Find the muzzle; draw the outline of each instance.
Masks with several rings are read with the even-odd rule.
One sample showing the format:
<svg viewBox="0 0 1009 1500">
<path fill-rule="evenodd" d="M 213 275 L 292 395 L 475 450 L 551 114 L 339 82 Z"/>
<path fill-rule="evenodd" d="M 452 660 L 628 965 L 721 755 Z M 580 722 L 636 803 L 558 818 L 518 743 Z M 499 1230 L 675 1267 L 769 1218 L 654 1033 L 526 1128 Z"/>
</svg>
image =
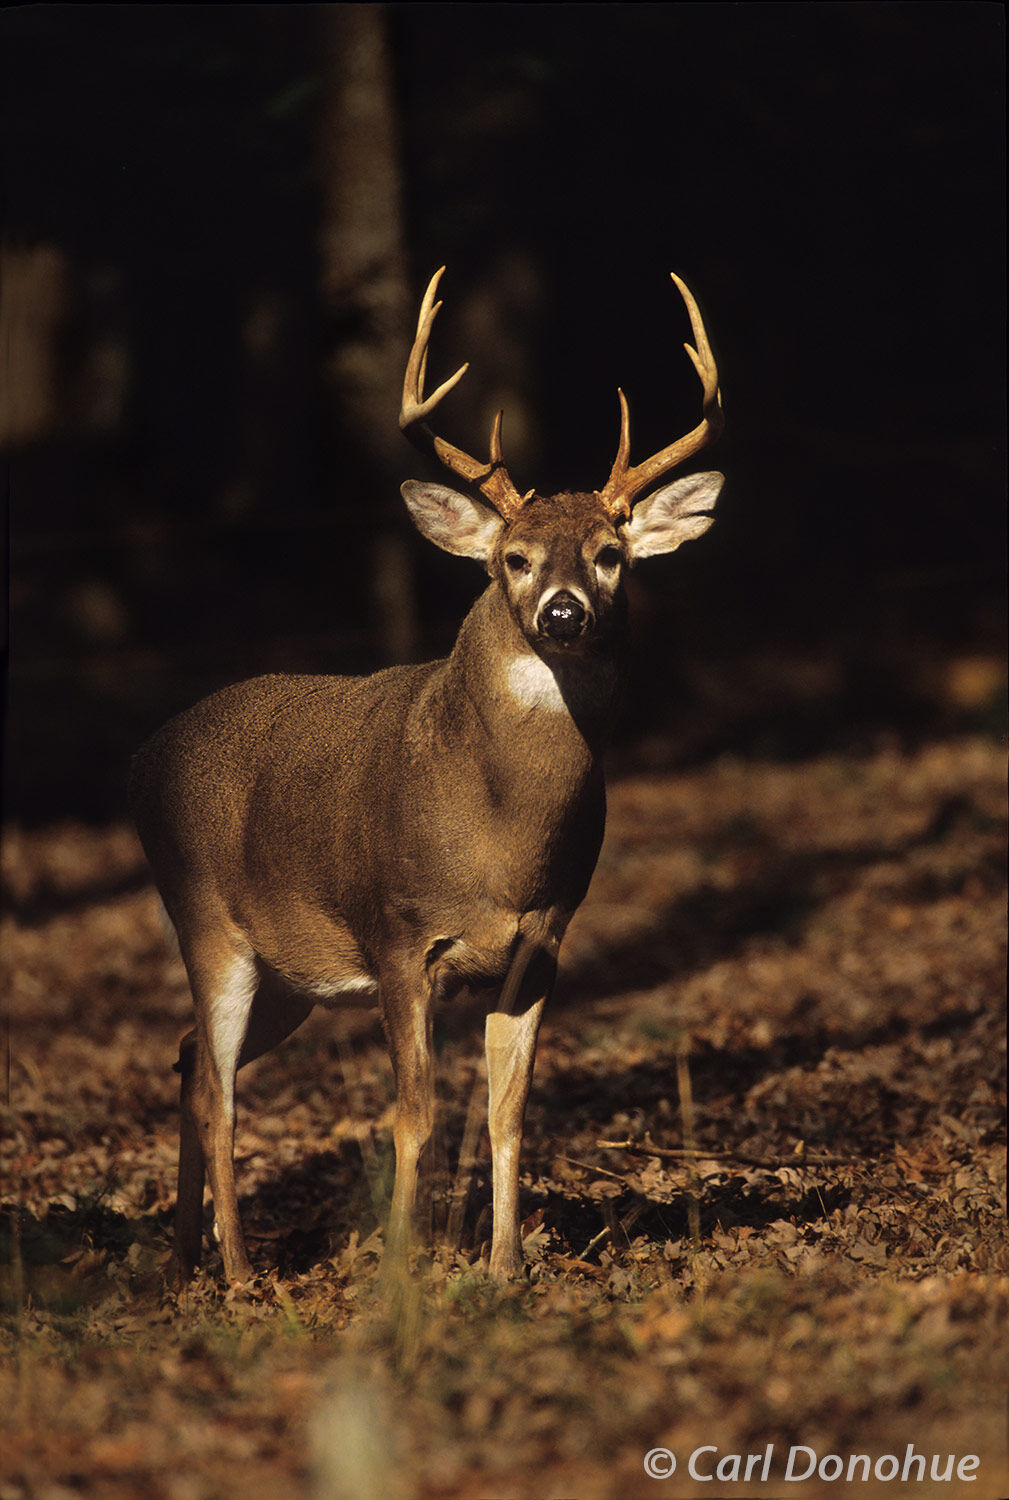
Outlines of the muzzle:
<svg viewBox="0 0 1009 1500">
<path fill-rule="evenodd" d="M 571 593 L 565 590 L 557 590 L 541 608 L 539 613 L 538 628 L 541 634 L 558 643 L 569 643 L 584 634 L 589 624 L 590 616 L 583 604 Z"/>
</svg>

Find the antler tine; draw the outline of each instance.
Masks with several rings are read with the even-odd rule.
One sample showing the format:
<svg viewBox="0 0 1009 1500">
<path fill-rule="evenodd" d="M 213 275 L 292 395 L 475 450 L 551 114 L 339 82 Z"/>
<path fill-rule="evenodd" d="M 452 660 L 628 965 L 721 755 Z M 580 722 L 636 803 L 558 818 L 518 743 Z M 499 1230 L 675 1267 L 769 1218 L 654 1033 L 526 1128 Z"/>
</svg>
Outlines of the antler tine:
<svg viewBox="0 0 1009 1500">
<path fill-rule="evenodd" d="M 443 266 L 431 278 L 421 306 L 415 339 L 407 362 L 399 420 L 400 429 L 422 451 L 433 455 L 451 471 L 478 487 L 485 497 L 504 518 L 511 519 L 522 508 L 523 499 L 515 489 L 504 465 L 501 449 L 501 412 L 497 414 L 492 431 L 489 463 L 480 461 L 436 435 L 427 425 L 426 419 L 461 379 L 469 368 L 468 361 L 427 397 L 423 395 L 426 373 L 428 347 L 434 321 L 442 303 L 435 300 L 440 279 L 444 272 Z"/>
<path fill-rule="evenodd" d="M 503 418 L 503 410 L 498 409 L 492 423 L 489 449 L 490 453 L 491 464 L 499 464 L 503 462 L 501 439 L 501 434 Z"/>
<path fill-rule="evenodd" d="M 413 423 L 423 421 L 465 374 L 469 366 L 466 362 L 425 400 L 423 393 L 426 376 L 427 354 L 433 323 L 443 303 L 435 300 L 439 280 L 444 271 L 443 266 L 431 279 L 420 310 L 415 341 L 409 357 L 405 374 L 400 416 L 400 427 L 405 432 Z"/>
<path fill-rule="evenodd" d="M 623 391 L 618 391 L 621 409 L 621 430 L 616 459 L 606 484 L 599 494 L 606 507 L 614 517 L 627 517 L 637 495 L 669 470 L 684 462 L 717 437 L 723 425 L 717 366 L 710 347 L 699 308 L 686 283 L 674 273 L 670 274 L 683 299 L 689 315 L 696 346 L 683 345 L 703 385 L 702 422 L 689 433 L 636 466 L 629 466 L 629 410 Z"/>
<path fill-rule="evenodd" d="M 617 390 L 621 413 L 621 427 L 617 453 L 613 468 L 618 469 L 622 472 L 626 472 L 630 451 L 629 420 L 629 408 L 622 387 Z"/>
<path fill-rule="evenodd" d="M 702 381 L 703 391 L 703 415 L 708 421 L 717 420 L 719 432 L 724 420 L 722 416 L 717 367 L 707 337 L 702 317 L 695 299 L 684 281 L 674 273 L 669 273 L 680 292 L 688 311 L 697 347 L 696 349 L 685 343 L 684 347 Z"/>
</svg>

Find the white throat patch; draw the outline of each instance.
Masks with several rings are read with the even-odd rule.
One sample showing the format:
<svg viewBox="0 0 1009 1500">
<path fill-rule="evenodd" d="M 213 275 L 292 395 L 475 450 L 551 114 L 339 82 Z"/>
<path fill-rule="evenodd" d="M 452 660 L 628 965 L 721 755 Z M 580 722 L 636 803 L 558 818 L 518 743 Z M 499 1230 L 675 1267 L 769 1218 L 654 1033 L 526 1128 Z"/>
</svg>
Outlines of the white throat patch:
<svg viewBox="0 0 1009 1500">
<path fill-rule="evenodd" d="M 529 709 L 542 709 L 552 712 L 566 711 L 566 705 L 554 673 L 540 657 L 534 654 L 515 656 L 507 667 L 506 678 L 508 689 L 514 699 L 522 706 Z"/>
</svg>

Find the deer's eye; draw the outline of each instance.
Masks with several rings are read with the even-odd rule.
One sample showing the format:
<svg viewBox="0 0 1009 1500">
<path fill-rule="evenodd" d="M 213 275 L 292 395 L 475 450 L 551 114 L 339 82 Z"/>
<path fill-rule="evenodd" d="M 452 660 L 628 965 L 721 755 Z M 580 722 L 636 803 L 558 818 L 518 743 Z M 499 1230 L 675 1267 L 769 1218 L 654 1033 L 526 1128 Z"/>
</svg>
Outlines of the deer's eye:
<svg viewBox="0 0 1009 1500">
<path fill-rule="evenodd" d="M 506 554 L 505 559 L 506 566 L 512 574 L 518 575 L 529 571 L 530 567 L 529 560 L 523 554 L 513 551 Z"/>
<path fill-rule="evenodd" d="M 622 555 L 620 549 L 611 545 L 603 547 L 597 555 L 595 561 L 596 566 L 606 572 L 618 568 L 622 560 Z"/>
</svg>

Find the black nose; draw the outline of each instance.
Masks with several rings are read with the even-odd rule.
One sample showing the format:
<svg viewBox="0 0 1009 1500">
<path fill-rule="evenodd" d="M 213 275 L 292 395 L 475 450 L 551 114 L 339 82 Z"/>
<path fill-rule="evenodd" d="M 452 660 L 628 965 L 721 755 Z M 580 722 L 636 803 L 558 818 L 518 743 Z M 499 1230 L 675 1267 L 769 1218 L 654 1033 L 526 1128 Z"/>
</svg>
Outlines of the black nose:
<svg viewBox="0 0 1009 1500">
<path fill-rule="evenodd" d="M 585 608 L 573 595 L 565 591 L 558 591 L 543 607 L 540 618 L 540 630 L 552 639 L 558 641 L 569 641 L 574 639 L 584 631 L 588 617 Z"/>
</svg>

